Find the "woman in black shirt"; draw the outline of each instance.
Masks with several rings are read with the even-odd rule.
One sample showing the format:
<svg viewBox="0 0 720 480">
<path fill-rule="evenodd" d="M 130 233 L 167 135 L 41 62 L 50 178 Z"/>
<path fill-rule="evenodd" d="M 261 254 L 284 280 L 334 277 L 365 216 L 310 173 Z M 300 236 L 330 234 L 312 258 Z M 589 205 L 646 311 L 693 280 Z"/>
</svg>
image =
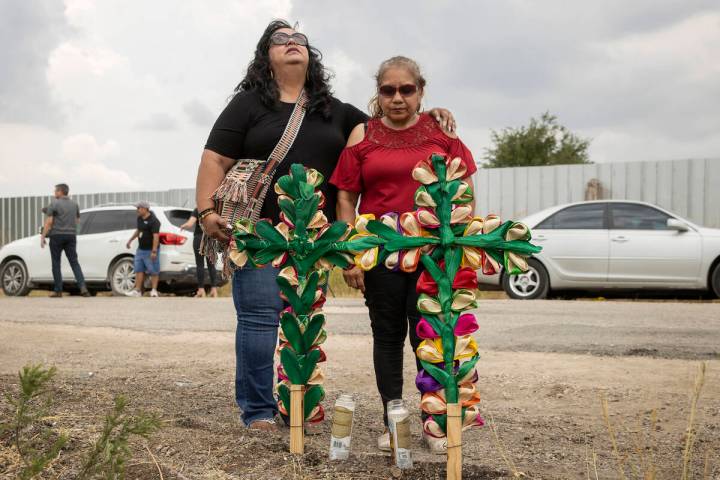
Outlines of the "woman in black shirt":
<svg viewBox="0 0 720 480">
<path fill-rule="evenodd" d="M 233 98 L 217 120 L 210 134 L 202 156 L 197 179 L 197 207 L 201 212 L 213 207 L 211 196 L 235 161 L 242 158 L 267 158 L 281 137 L 297 99 L 304 88 L 309 100 L 308 109 L 294 144 L 275 173 L 275 179 L 287 173 L 292 163 L 301 163 L 318 171 L 329 178 L 353 128 L 367 120 L 367 116 L 352 105 L 340 102 L 331 95 L 328 74 L 322 65 L 320 52 L 309 45 L 306 36 L 294 30 L 286 21 L 274 21 L 269 24 L 259 41 L 245 77 L 237 87 Z M 273 358 L 276 345 L 280 311 L 283 307 L 276 281 L 277 269 L 271 268 L 255 269 L 246 267 L 233 274 L 233 297 L 237 315 L 236 344 L 236 401 L 240 409 L 243 422 L 251 429 L 275 430 L 274 418 L 278 410 L 273 394 Z M 225 222 L 216 212 L 202 218 L 204 233 L 223 241 L 229 240 Z M 261 217 L 268 218 L 276 223 L 280 220 L 276 195 L 271 187 L 263 204 Z M 327 200 L 324 210 L 329 220 L 335 219 L 336 188 L 326 182 L 321 187 Z M 434 116 L 443 115 L 443 123 L 454 123 L 447 111 L 435 111 Z"/>
</svg>

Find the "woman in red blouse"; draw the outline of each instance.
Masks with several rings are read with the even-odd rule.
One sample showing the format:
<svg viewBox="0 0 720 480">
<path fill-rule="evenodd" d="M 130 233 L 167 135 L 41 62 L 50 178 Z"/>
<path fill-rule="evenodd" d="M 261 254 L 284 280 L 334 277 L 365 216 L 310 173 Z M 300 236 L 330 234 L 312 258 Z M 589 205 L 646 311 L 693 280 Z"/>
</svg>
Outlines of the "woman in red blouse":
<svg viewBox="0 0 720 480">
<path fill-rule="evenodd" d="M 355 219 L 357 209 L 360 214 L 372 214 L 377 218 L 388 212 L 403 213 L 414 209 L 414 193 L 420 185 L 410 174 L 416 164 L 434 152 L 460 158 L 466 162 L 468 177 L 476 171 L 472 154 L 453 132 L 444 130 L 428 115 L 420 111 L 426 82 L 417 64 L 409 58 L 399 56 L 383 61 L 376 76 L 377 94 L 369 104 L 372 117 L 366 124 L 358 125 L 351 133 L 330 182 L 338 187 L 337 218 L 352 224 Z M 410 273 L 389 269 L 384 265 L 379 265 L 366 273 L 356 267 L 343 273 L 348 286 L 362 290 L 369 310 L 373 335 L 373 357 L 378 389 L 385 409 L 384 421 L 387 426 L 387 401 L 402 398 L 403 347 L 409 331 L 412 348 L 416 349 L 420 342 L 415 330 L 420 317 L 416 307 L 418 296 L 415 289 L 420 271 Z M 390 450 L 388 430 L 377 439 L 380 450 Z M 433 441 L 434 437 L 425 437 L 432 451 L 445 452 L 445 446 Z"/>
</svg>

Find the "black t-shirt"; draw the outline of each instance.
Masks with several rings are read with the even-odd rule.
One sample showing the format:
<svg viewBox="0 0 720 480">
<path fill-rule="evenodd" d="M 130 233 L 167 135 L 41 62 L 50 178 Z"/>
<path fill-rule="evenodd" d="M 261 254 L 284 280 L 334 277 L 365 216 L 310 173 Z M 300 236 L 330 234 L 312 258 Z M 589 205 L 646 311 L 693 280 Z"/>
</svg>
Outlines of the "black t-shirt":
<svg viewBox="0 0 720 480">
<path fill-rule="evenodd" d="M 267 108 L 261 103 L 259 94 L 254 91 L 237 93 L 217 119 L 211 131 L 205 148 L 232 159 L 267 159 L 281 137 L 295 104 L 281 102 L 277 110 Z M 331 107 L 331 117 L 326 120 L 319 111 L 306 114 L 294 144 L 283 161 L 276 170 L 275 180 L 288 173 L 291 163 L 301 163 L 307 167 L 316 169 L 326 177 L 321 188 L 326 197 L 325 213 L 331 222 L 335 217 L 335 207 L 337 199 L 337 189 L 328 182 L 343 148 L 353 128 L 367 120 L 367 115 L 351 105 L 332 98 Z M 279 209 L 274 189 L 270 187 L 261 211 L 261 217 L 270 219 L 276 224 L 279 220 Z"/>
<path fill-rule="evenodd" d="M 152 250 L 153 240 L 153 234 L 159 233 L 160 229 L 160 222 L 155 215 L 151 212 L 149 216 L 145 219 L 140 216 L 137 217 L 137 228 L 139 232 L 138 244 L 138 248 L 142 250 Z"/>
<path fill-rule="evenodd" d="M 194 237 L 198 237 L 202 236 L 203 233 L 201 223 L 199 216 L 199 213 L 197 208 L 196 208 L 192 211 L 191 216 L 195 218 L 196 220 L 194 228 Z"/>
</svg>

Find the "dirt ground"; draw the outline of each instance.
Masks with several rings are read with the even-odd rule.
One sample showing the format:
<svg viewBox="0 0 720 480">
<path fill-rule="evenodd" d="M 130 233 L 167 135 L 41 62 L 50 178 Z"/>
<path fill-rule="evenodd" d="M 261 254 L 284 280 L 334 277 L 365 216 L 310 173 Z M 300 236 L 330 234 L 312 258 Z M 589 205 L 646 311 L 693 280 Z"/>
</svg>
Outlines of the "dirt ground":
<svg viewBox="0 0 720 480">
<path fill-rule="evenodd" d="M 53 385 L 54 405 L 50 421 L 73 438 L 46 477 L 70 479 L 78 465 L 80 452 L 98 433 L 104 413 L 111 408 L 113 396 L 122 393 L 131 398 L 131 406 L 160 414 L 165 427 L 147 442 L 137 441 L 127 478 L 150 479 L 169 479 L 371 479 L 394 478 L 389 456 L 376 450 L 375 439 L 382 431 L 381 406 L 375 388 L 367 314 L 358 301 L 334 301 L 328 306 L 326 383 L 328 411 L 339 393 L 352 393 L 358 403 L 349 462 L 328 462 L 329 419 L 306 442 L 306 454 L 298 459 L 288 453 L 288 430 L 276 435 L 253 433 L 241 427 L 233 401 L 234 321 L 231 300 L 75 298 L 58 299 L 0 299 L 0 395 L 17 389 L 17 370 L 30 361 L 56 365 L 60 372 Z M 479 366 L 483 413 L 488 425 L 463 434 L 464 479 L 511 478 L 520 471 L 530 478 L 597 478 L 618 478 L 617 464 L 603 418 L 600 397 L 606 398 L 628 477 L 644 463 L 656 465 L 658 478 L 680 479 L 690 394 L 700 360 L 708 365 L 697 417 L 697 437 L 692 465 L 696 478 L 720 479 L 720 306 L 716 303 L 583 302 L 575 301 L 519 302 L 494 300 L 482 302 L 478 338 L 482 356 Z M 428 454 L 420 440 L 420 420 L 413 425 L 415 469 L 402 473 L 402 478 L 445 478 L 444 458 Z M 416 414 L 419 397 L 413 385 L 413 356 L 406 350 L 405 399 Z M 0 478 L 12 478 L 16 461 L 6 445 L 0 458 Z M 0 415 L 7 419 L 8 403 L 0 399 Z M 650 424 L 651 410 L 657 410 L 657 423 Z"/>
</svg>

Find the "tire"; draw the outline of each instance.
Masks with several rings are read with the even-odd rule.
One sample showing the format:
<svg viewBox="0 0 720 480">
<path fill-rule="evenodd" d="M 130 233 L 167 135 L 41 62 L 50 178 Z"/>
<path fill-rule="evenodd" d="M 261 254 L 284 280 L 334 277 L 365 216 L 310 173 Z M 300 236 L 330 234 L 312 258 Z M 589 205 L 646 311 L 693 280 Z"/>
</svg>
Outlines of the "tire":
<svg viewBox="0 0 720 480">
<path fill-rule="evenodd" d="M 548 273 L 544 266 L 538 261 L 534 259 L 528 259 L 529 270 L 524 274 L 512 275 L 503 274 L 502 279 L 502 286 L 507 295 L 513 299 L 526 300 L 546 298 L 550 290 L 550 285 Z"/>
<path fill-rule="evenodd" d="M 711 274 L 710 279 L 709 286 L 712 293 L 718 298 L 720 298 L 720 263 L 715 265 L 715 266 Z"/>
<path fill-rule="evenodd" d="M 2 290 L 6 296 L 27 296 L 31 290 L 27 269 L 23 261 L 18 259 L 14 259 L 9 261 L 4 265 L 0 274 L 0 281 L 2 284 Z"/>
<path fill-rule="evenodd" d="M 116 261 L 110 268 L 108 278 L 111 289 L 113 295 L 118 296 L 125 296 L 128 292 L 134 288 L 135 283 L 134 260 L 132 257 L 125 257 Z"/>
</svg>

